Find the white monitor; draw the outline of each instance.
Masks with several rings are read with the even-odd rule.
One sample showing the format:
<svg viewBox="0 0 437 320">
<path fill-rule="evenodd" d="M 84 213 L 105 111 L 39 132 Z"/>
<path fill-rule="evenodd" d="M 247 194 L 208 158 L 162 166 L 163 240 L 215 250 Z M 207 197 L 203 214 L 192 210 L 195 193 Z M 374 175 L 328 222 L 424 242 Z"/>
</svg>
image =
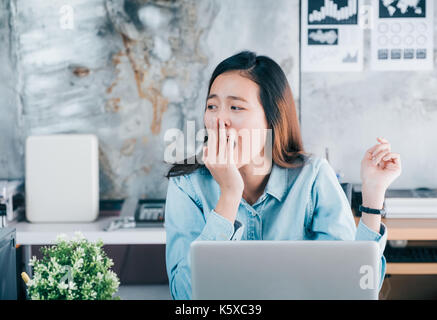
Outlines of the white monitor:
<svg viewBox="0 0 437 320">
<path fill-rule="evenodd" d="M 58 134 L 52 135 L 31 136 L 27 138 L 25 160 L 26 166 L 25 181 L 26 203 L 26 218 L 31 222 L 88 222 L 96 219 L 99 212 L 99 174 L 98 151 L 98 141 L 96 135 L 86 134 Z"/>
</svg>

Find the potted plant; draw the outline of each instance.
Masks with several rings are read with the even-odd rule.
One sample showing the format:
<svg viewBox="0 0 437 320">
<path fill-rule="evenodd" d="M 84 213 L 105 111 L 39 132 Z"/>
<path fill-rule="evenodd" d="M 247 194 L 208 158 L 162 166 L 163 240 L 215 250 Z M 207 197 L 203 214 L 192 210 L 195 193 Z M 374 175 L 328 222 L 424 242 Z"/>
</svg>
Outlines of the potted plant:
<svg viewBox="0 0 437 320">
<path fill-rule="evenodd" d="M 96 243 L 91 243 L 78 231 L 72 239 L 68 240 L 65 235 L 59 235 L 56 239 L 55 245 L 41 248 L 41 252 L 43 256 L 40 260 L 33 256 L 29 263 L 33 271 L 33 278 L 31 279 L 24 273 L 21 275 L 26 283 L 28 297 L 33 300 L 103 300 L 120 299 L 113 296 L 118 290 L 119 284 L 119 280 L 116 274 L 110 269 L 113 264 L 112 259 L 108 258 L 102 248 L 104 243 L 100 240 Z"/>
</svg>

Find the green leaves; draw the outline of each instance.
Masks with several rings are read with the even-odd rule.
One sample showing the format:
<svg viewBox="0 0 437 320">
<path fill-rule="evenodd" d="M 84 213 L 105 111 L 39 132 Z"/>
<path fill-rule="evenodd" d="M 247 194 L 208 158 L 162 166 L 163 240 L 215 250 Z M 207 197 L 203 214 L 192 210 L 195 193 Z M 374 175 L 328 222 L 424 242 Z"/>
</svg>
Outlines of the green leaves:
<svg viewBox="0 0 437 320">
<path fill-rule="evenodd" d="M 29 265 L 33 267 L 33 277 L 27 284 L 29 297 L 33 300 L 45 300 L 49 299 L 64 300 L 97 300 L 120 299 L 112 296 L 117 292 L 119 285 L 119 280 L 116 274 L 110 269 L 113 265 L 112 259 L 108 258 L 102 248 L 104 243 L 100 240 L 96 243 L 92 243 L 85 239 L 81 233 L 76 233 L 72 240 L 68 240 L 65 235 L 58 236 L 54 246 L 41 248 L 42 259 L 38 260 L 34 257 L 30 260 Z"/>
</svg>

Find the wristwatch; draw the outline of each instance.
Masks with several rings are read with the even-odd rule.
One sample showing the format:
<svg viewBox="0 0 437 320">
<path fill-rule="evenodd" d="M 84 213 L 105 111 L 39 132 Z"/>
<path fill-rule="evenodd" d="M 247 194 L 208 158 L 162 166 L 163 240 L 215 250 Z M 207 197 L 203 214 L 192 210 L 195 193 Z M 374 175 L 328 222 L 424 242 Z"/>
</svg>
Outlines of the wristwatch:
<svg viewBox="0 0 437 320">
<path fill-rule="evenodd" d="M 386 213 L 385 206 L 385 204 L 384 204 L 382 209 L 376 209 L 365 207 L 361 205 L 359 207 L 359 211 L 371 214 L 378 214 L 382 216 L 383 217 L 385 217 Z"/>
</svg>

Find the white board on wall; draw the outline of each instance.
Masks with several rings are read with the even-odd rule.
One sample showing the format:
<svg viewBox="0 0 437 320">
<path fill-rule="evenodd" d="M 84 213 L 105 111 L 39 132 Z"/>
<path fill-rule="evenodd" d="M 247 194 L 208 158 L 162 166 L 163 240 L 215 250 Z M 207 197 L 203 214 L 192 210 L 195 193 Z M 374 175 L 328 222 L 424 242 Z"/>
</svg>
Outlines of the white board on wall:
<svg viewBox="0 0 437 320">
<path fill-rule="evenodd" d="M 303 0 L 301 8 L 301 62 L 302 72 L 355 72 L 363 70 L 363 30 L 360 26 L 359 22 L 360 16 L 360 0 Z"/>
<path fill-rule="evenodd" d="M 379 71 L 418 71 L 433 70 L 434 52 L 433 38 L 434 0 L 400 0 L 394 1 L 372 0 L 373 16 L 373 24 L 371 36 L 371 64 L 372 70 Z"/>
</svg>

